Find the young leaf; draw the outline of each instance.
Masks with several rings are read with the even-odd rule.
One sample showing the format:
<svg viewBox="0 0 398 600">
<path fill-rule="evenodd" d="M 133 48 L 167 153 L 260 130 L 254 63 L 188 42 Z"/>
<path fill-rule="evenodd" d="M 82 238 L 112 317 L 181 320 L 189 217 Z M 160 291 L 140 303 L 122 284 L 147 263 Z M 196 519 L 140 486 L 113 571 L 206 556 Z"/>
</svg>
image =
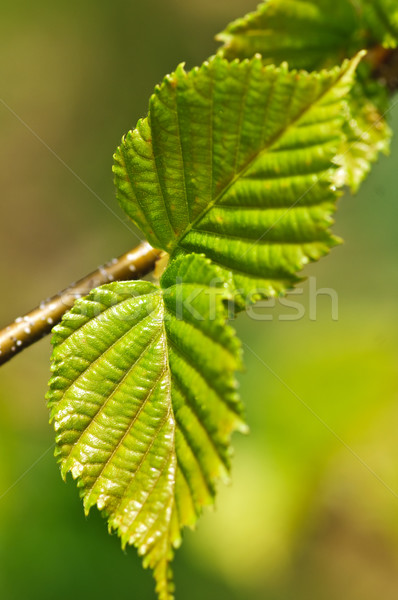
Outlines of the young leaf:
<svg viewBox="0 0 398 600">
<path fill-rule="evenodd" d="M 385 47 L 392 48 L 396 48 L 398 44 L 398 5 L 396 0 L 362 0 L 362 5 L 364 21 L 364 26 L 371 34 L 374 41 L 380 43 Z"/>
<path fill-rule="evenodd" d="M 258 56 L 249 61 L 231 63 L 218 56 L 187 73 L 181 66 L 157 87 L 151 99 L 148 119 L 140 120 L 136 129 L 126 135 L 115 155 L 114 174 L 120 203 L 129 216 L 143 231 L 152 245 L 175 255 L 192 252 L 203 253 L 222 269 L 226 281 L 232 279 L 241 307 L 255 299 L 283 292 L 297 281 L 297 273 L 308 261 L 320 259 L 337 242 L 328 229 L 338 193 L 334 185 L 334 158 L 344 138 L 345 98 L 350 89 L 358 58 L 332 70 L 319 73 L 291 72 L 285 67 L 264 66 Z"/>
<path fill-rule="evenodd" d="M 144 558 L 144 565 L 154 569 L 159 600 L 168 600 L 174 596 L 169 564 L 175 547 L 181 542 L 180 529 L 186 525 L 193 526 L 203 506 L 213 503 L 216 480 L 228 477 L 231 432 L 245 429 L 234 373 L 241 365 L 240 346 L 232 328 L 225 323 L 226 310 L 224 303 L 230 294 L 221 282 L 219 270 L 203 257 L 191 255 L 174 260 L 161 279 L 161 287 L 144 281 L 116 282 L 98 288 L 77 302 L 53 331 L 52 375 L 48 397 L 51 416 L 57 436 L 57 451 L 63 477 L 70 471 L 78 481 L 86 513 L 95 505 L 107 516 L 110 529 L 119 532 L 123 546 L 133 543 Z"/>
<path fill-rule="evenodd" d="M 351 95 L 350 100 L 350 118 L 346 120 L 345 128 L 346 138 L 341 148 L 341 152 L 338 161 L 342 167 L 342 178 L 341 185 L 347 184 L 353 192 L 357 192 L 360 185 L 369 173 L 372 163 L 376 162 L 379 153 L 389 155 L 390 144 L 392 132 L 387 122 L 374 103 L 364 97 Z"/>
<path fill-rule="evenodd" d="M 257 10 L 229 24 L 223 32 L 217 35 L 216 39 L 224 44 L 219 53 L 229 60 L 249 58 L 258 52 L 262 55 L 266 64 L 280 64 L 286 60 L 291 68 L 315 70 L 341 63 L 346 58 L 353 55 L 359 48 L 356 43 L 354 52 L 352 47 L 358 28 L 358 17 L 350 0 L 267 0 L 258 6 Z"/>
<path fill-rule="evenodd" d="M 218 53 L 230 60 L 252 56 L 256 53 L 261 53 L 264 64 L 288 62 L 290 67 L 308 70 L 321 69 L 351 57 L 362 48 L 371 48 L 388 36 L 391 44 L 391 32 L 398 9 L 394 0 L 394 10 L 387 0 L 377 2 L 365 0 L 359 5 L 347 0 L 268 0 L 260 4 L 256 11 L 230 24 L 216 39 L 224 43 Z M 347 118 L 344 128 L 346 135 L 343 140 L 338 161 L 343 166 L 338 180 L 340 185 L 347 184 L 355 193 L 381 152 L 388 153 L 391 139 L 391 131 L 384 117 L 387 108 L 380 105 L 378 97 L 387 95 L 383 85 L 371 79 L 372 74 L 368 64 L 362 63 L 359 67 L 360 80 L 347 98 L 351 113 Z"/>
</svg>

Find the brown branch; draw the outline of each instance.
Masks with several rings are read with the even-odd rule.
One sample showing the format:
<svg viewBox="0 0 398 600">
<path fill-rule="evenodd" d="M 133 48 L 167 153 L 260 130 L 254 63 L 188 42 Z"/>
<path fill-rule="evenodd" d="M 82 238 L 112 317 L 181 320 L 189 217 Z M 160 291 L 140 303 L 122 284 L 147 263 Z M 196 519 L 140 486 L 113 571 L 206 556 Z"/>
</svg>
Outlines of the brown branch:
<svg viewBox="0 0 398 600">
<path fill-rule="evenodd" d="M 66 311 L 71 308 L 76 299 L 86 295 L 94 288 L 115 280 L 123 280 L 138 279 L 152 271 L 159 256 L 159 252 L 153 249 L 148 243 L 144 242 L 134 249 L 111 261 L 54 296 L 44 301 L 36 308 L 22 317 L 18 317 L 14 322 L 0 331 L 0 364 L 7 362 L 18 353 L 49 333 L 54 325 L 59 322 Z"/>
<path fill-rule="evenodd" d="M 387 87 L 388 91 L 392 94 L 398 90 L 398 49 L 394 49 L 384 48 L 381 44 L 369 49 L 365 59 L 370 65 L 372 78 Z"/>
</svg>

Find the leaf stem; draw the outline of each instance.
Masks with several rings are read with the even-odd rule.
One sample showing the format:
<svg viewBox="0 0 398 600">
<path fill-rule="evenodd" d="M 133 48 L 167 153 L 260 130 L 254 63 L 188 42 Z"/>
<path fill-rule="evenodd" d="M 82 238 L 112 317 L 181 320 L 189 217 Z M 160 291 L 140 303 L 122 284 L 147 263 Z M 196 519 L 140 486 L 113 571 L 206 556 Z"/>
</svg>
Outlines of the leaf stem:
<svg viewBox="0 0 398 600">
<path fill-rule="evenodd" d="M 77 299 L 88 294 L 94 288 L 109 282 L 134 279 L 138 279 L 152 271 L 159 256 L 159 251 L 153 249 L 146 241 L 119 257 L 112 260 L 75 283 L 70 284 L 66 289 L 40 303 L 35 309 L 23 316 L 18 318 L 11 324 L 0 330 L 0 364 L 7 362 L 14 356 L 49 333 L 55 324 L 59 322 L 66 311 L 70 309 Z"/>
</svg>

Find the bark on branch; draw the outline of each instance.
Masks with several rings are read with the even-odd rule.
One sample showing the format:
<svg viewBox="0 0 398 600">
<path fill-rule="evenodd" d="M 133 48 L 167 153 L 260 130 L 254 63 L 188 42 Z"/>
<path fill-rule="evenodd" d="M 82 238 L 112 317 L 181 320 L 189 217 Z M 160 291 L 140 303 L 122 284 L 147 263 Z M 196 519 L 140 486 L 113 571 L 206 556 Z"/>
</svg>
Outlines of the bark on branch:
<svg viewBox="0 0 398 600">
<path fill-rule="evenodd" d="M 123 280 L 138 279 L 152 271 L 156 261 L 159 257 L 159 252 L 153 249 L 148 243 L 144 242 L 118 258 L 114 259 L 54 296 L 40 303 L 38 307 L 25 315 L 17 318 L 14 322 L 0 331 L 0 364 L 5 363 L 21 351 L 49 333 L 54 325 L 60 321 L 64 313 L 69 310 L 77 299 L 88 294 L 94 288 L 115 280 Z"/>
</svg>

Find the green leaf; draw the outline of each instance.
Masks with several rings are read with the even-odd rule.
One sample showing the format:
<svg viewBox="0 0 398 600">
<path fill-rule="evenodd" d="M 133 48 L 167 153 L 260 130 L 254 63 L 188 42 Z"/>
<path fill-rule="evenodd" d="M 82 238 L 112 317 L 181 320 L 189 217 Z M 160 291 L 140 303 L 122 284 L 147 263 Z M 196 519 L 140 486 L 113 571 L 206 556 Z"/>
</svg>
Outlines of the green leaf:
<svg viewBox="0 0 398 600">
<path fill-rule="evenodd" d="M 329 231 L 338 191 L 334 185 L 334 159 L 344 139 L 343 131 L 346 112 L 345 97 L 349 92 L 358 58 L 339 68 L 319 73 L 291 72 L 285 67 L 263 66 L 260 56 L 248 61 L 230 63 L 218 56 L 187 73 L 181 66 L 157 87 L 151 99 L 148 119 L 139 120 L 137 128 L 126 135 L 115 155 L 114 174 L 120 203 L 132 220 L 141 228 L 151 244 L 174 255 L 195 252 L 204 254 L 222 269 L 225 281 L 231 281 L 240 307 L 259 298 L 282 293 L 297 281 L 297 273 L 305 264 L 326 254 L 337 240 Z"/>
<path fill-rule="evenodd" d="M 396 48 L 398 44 L 398 5 L 396 0 L 362 0 L 363 17 L 364 21 L 364 26 L 370 33 L 374 41 L 379 43 L 388 48 Z"/>
<path fill-rule="evenodd" d="M 394 20 L 393 14 L 398 12 L 395 0 L 394 7 L 380 4 L 372 0 L 356 6 L 348 0 L 267 0 L 254 12 L 232 23 L 216 38 L 224 44 L 218 53 L 230 60 L 252 56 L 256 53 L 261 53 L 264 64 L 288 62 L 291 68 L 302 68 L 308 70 L 321 69 L 351 57 L 363 47 L 372 47 L 392 29 Z M 378 100 L 386 94 L 384 86 L 372 79 L 372 73 L 369 65 L 364 61 L 359 67 L 360 82 L 347 98 L 351 114 L 348 113 L 344 131 L 346 135 L 342 142 L 338 161 L 342 166 L 337 180 L 341 186 L 347 184 L 355 193 L 381 152 L 388 153 L 391 139 L 390 129 L 383 116 L 386 108 L 382 109 Z M 391 22 L 387 27 L 388 20 L 381 17 L 388 14 Z"/>
<path fill-rule="evenodd" d="M 350 116 L 345 125 L 346 139 L 341 148 L 341 154 L 338 160 L 342 167 L 342 181 L 337 184 L 347 184 L 353 192 L 357 192 L 360 185 L 369 173 L 372 163 L 376 162 L 380 153 L 389 155 L 390 144 L 392 132 L 384 117 L 379 111 L 374 103 L 361 96 L 355 98 L 352 94 L 350 101 Z"/>
<path fill-rule="evenodd" d="M 359 20 L 357 13 L 349 0 L 267 0 L 258 6 L 257 10 L 231 23 L 216 39 L 224 44 L 219 53 L 229 60 L 249 58 L 257 53 L 261 54 L 266 64 L 280 64 L 286 60 L 291 68 L 315 70 L 341 63 L 345 58 L 350 57 L 360 48 L 355 42 Z M 355 43 L 355 51 L 351 49 Z"/>
<path fill-rule="evenodd" d="M 63 477 L 70 471 L 79 484 L 86 514 L 94 504 L 107 516 L 110 530 L 117 530 L 123 545 L 133 544 L 144 557 L 144 565 L 154 569 L 159 599 L 166 600 L 173 598 L 173 586 L 169 564 L 175 547 L 181 543 L 180 529 L 185 525 L 193 526 L 203 506 L 213 503 L 217 479 L 227 479 L 230 465 L 230 435 L 235 430 L 246 431 L 233 372 L 241 367 L 240 346 L 232 328 L 226 324 L 225 299 L 229 298 L 229 292 L 221 282 L 219 270 L 203 257 L 192 255 L 174 260 L 161 279 L 161 287 L 145 281 L 115 282 L 98 288 L 75 304 L 53 331 L 52 375 L 48 397 L 51 416 L 57 436 L 57 451 Z"/>
</svg>

